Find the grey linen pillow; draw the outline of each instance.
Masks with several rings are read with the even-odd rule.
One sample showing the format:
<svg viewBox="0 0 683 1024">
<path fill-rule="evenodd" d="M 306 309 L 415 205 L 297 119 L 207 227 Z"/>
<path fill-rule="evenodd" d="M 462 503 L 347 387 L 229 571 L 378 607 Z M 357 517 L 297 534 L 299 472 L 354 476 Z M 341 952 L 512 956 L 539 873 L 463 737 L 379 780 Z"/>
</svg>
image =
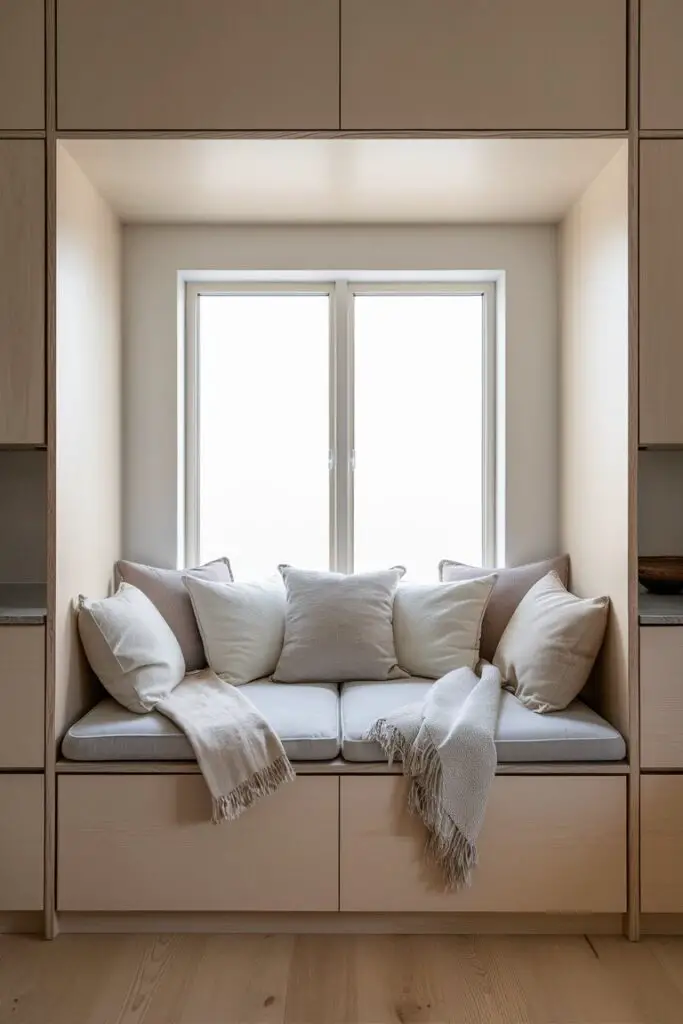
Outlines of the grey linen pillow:
<svg viewBox="0 0 683 1024">
<path fill-rule="evenodd" d="M 117 588 L 123 581 L 141 590 L 152 602 L 164 618 L 179 642 L 188 672 L 204 668 L 207 662 L 201 636 L 198 628 L 189 594 L 183 583 L 184 576 L 215 582 L 234 582 L 229 559 L 221 558 L 191 569 L 174 570 L 159 568 L 124 560 L 115 563 L 115 581 Z"/>
<path fill-rule="evenodd" d="M 397 586 L 405 571 L 402 567 L 376 572 L 351 575 L 301 570 L 280 565 L 287 596 L 284 645 L 272 679 L 278 682 L 340 682 L 352 680 L 385 680 L 405 677 L 405 673 L 398 667 L 393 634 L 393 605 Z"/>
<path fill-rule="evenodd" d="M 556 572 L 563 585 L 567 587 L 569 572 L 569 555 L 564 555 L 515 567 L 488 570 L 445 559 L 439 563 L 439 577 L 442 582 L 458 582 L 482 577 L 488 572 L 496 572 L 497 579 L 484 615 L 481 638 L 480 655 L 482 659 L 492 662 L 500 640 L 514 612 L 522 599 L 535 583 L 552 571 Z"/>
</svg>

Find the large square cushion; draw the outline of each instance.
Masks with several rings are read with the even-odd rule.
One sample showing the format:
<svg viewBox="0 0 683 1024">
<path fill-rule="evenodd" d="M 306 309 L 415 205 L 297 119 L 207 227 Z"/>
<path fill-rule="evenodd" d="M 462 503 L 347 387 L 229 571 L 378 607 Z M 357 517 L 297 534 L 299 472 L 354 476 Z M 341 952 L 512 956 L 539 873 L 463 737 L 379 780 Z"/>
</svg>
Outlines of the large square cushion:
<svg viewBox="0 0 683 1024">
<path fill-rule="evenodd" d="M 523 706 L 514 695 L 503 690 L 495 739 L 499 762 L 619 761 L 625 757 L 625 743 L 619 732 L 581 701 L 576 700 L 563 711 L 540 715 Z M 405 704 L 422 700 L 434 681 L 411 678 L 407 680 L 380 683 L 359 681 L 345 683 L 341 692 L 342 755 L 349 762 L 378 762 L 386 760 L 379 746 L 364 738 L 372 725 L 377 719 Z"/>
<path fill-rule="evenodd" d="M 69 729 L 63 741 L 62 752 L 66 759 L 78 761 L 158 761 L 195 760 L 194 753 L 185 736 L 175 724 L 157 711 L 142 715 L 132 713 L 111 699 L 102 701 Z M 292 761 L 331 760 L 339 754 L 340 746 L 338 689 L 335 684 L 303 685 L 272 684 L 268 679 L 249 683 L 240 688 L 264 716 L 282 740 L 287 755 Z"/>
</svg>

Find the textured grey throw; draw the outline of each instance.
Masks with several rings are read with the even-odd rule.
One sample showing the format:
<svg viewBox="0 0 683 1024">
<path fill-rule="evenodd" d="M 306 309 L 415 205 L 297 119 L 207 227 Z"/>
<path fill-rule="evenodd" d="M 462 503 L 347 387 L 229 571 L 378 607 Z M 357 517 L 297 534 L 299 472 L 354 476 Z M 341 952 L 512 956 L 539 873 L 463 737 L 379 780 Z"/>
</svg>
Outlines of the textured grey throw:
<svg viewBox="0 0 683 1024">
<path fill-rule="evenodd" d="M 454 670 L 435 682 L 422 702 L 407 705 L 376 721 L 367 737 L 378 742 L 391 763 L 397 757 L 402 758 L 404 774 L 410 778 L 409 809 L 421 818 L 429 833 L 427 849 L 441 867 L 447 888 L 452 889 L 468 883 L 477 859 L 476 843 L 483 822 L 490 787 L 494 777 L 497 760 L 494 739 L 501 694 L 501 679 L 498 669 L 483 663 L 480 676 L 468 668 Z"/>
</svg>

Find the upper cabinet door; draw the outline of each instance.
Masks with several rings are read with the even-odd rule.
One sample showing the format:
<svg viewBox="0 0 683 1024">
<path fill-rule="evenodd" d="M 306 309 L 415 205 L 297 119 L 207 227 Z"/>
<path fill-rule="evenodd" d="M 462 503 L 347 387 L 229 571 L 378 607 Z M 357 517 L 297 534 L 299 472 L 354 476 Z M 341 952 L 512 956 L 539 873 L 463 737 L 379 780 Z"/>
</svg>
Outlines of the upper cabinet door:
<svg viewBox="0 0 683 1024">
<path fill-rule="evenodd" d="M 44 143 L 38 140 L 0 140 L 0 445 L 41 444 L 45 442 L 45 164 Z"/>
<path fill-rule="evenodd" d="M 641 129 L 652 130 L 683 129 L 683 0 L 641 0 L 640 55 L 641 62 L 640 73 L 641 105 L 640 115 Z"/>
<path fill-rule="evenodd" d="M 338 0 L 172 0 L 58 0 L 57 25 L 58 129 L 135 130 L 257 130 L 334 129 L 338 127 Z"/>
<path fill-rule="evenodd" d="M 44 77 L 45 52 L 44 23 L 44 0 L 0 0 L 0 131 L 29 130 L 42 130 L 45 124 Z"/>
<path fill-rule="evenodd" d="M 563 130 L 624 129 L 626 122 L 626 0 L 385 0 L 341 0 L 342 49 L 341 72 L 341 125 L 343 129 L 388 130 Z"/>
<path fill-rule="evenodd" d="M 681 387 L 683 379 L 683 292 L 681 286 L 681 268 L 683 264 L 683 140 L 648 140 L 641 143 L 640 186 L 640 321 L 639 344 L 640 406 L 639 440 L 641 444 L 683 444 L 683 401 Z"/>
</svg>

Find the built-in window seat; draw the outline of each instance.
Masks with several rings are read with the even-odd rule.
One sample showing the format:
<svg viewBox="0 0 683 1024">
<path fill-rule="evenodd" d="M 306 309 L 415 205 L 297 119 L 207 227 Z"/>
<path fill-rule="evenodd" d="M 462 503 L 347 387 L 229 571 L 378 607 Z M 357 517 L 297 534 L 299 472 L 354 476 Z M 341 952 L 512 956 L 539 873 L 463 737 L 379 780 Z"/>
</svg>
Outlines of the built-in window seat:
<svg viewBox="0 0 683 1024">
<path fill-rule="evenodd" d="M 377 744 L 364 739 L 375 720 L 398 707 L 423 698 L 433 681 L 413 678 L 394 682 L 348 682 L 338 688 L 335 684 L 276 684 L 266 680 L 246 684 L 242 689 L 276 730 L 291 761 L 330 761 L 340 756 L 354 763 L 374 763 L 386 760 Z M 623 761 L 626 751 L 621 733 L 578 699 L 563 711 L 540 716 L 525 707 L 511 694 L 503 691 L 496 735 L 497 759 L 502 763 L 606 762 Z M 104 699 L 68 730 L 61 749 L 65 759 L 82 762 L 151 761 L 191 761 L 195 758 L 186 736 L 167 718 L 155 712 L 141 715 L 130 712 L 111 699 Z"/>
</svg>

